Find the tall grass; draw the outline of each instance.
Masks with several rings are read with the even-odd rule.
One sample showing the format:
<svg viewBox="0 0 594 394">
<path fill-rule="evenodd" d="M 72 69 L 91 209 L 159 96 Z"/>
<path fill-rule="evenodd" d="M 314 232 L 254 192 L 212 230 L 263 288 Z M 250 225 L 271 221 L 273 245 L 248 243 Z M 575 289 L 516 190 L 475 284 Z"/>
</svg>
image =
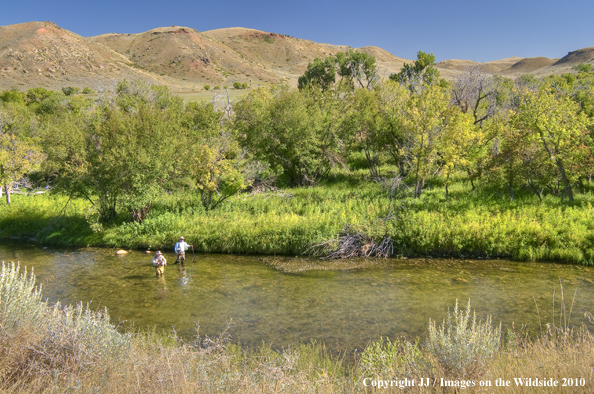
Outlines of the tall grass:
<svg viewBox="0 0 594 394">
<path fill-rule="evenodd" d="M 557 260 L 575 263 L 590 264 L 594 262 L 594 197 L 590 191 L 577 195 L 574 203 L 563 202 L 556 196 L 545 196 L 541 201 L 533 195 L 517 193 L 513 201 L 498 191 L 485 190 L 472 192 L 469 185 L 458 179 L 450 185 L 450 199 L 446 201 L 444 188 L 437 184 L 425 191 L 418 200 L 406 195 L 391 201 L 388 191 L 377 184 L 367 181 L 361 173 L 356 173 L 344 174 L 317 187 L 288 189 L 257 194 L 241 193 L 213 211 L 204 211 L 198 197 L 188 192 L 161 196 L 153 205 L 152 213 L 141 223 L 126 222 L 125 212 L 116 222 L 99 226 L 88 219 L 89 205 L 86 201 L 74 199 L 62 210 L 68 199 L 57 194 L 33 197 L 15 196 L 13 205 L 0 209 L 0 238 L 34 239 L 39 243 L 66 246 L 100 246 L 155 249 L 169 247 L 183 234 L 194 245 L 197 252 L 297 255 L 309 250 L 311 246 L 335 239 L 346 228 L 365 235 L 365 239 L 376 242 L 388 237 L 393 241 L 394 254 L 406 256 L 511 257 L 520 260 Z"/>
</svg>

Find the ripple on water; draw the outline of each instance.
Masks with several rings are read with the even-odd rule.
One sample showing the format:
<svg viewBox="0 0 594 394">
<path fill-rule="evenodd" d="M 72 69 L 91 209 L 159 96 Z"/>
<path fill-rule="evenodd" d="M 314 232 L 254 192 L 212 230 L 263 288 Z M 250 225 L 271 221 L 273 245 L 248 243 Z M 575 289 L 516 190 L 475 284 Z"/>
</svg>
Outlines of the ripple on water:
<svg viewBox="0 0 594 394">
<path fill-rule="evenodd" d="M 112 250 L 88 248 L 72 250 L 41 249 L 26 245 L 0 245 L 0 260 L 20 260 L 22 266 L 34 267 L 38 282 L 43 284 L 44 296 L 52 302 L 59 300 L 63 303 L 90 302 L 96 310 L 107 306 L 114 323 L 125 321 L 124 326 L 152 328 L 168 331 L 174 326 L 179 334 L 191 339 L 198 321 L 201 335 L 217 335 L 232 321 L 232 338 L 246 345 L 259 345 L 264 341 L 279 346 L 310 340 L 324 342 L 330 350 L 351 350 L 362 347 L 381 336 L 424 336 L 430 318 L 441 321 L 458 298 L 463 306 L 469 298 L 480 319 L 492 313 L 494 322 L 502 321 L 504 328 L 526 324 L 534 331 L 539 327 L 539 316 L 543 323 L 552 321 L 552 302 L 554 293 L 556 309 L 561 302 L 560 277 L 563 282 L 566 303 L 572 302 L 573 294 L 577 290 L 572 312 L 572 324 L 581 324 L 584 313 L 594 311 L 594 271 L 586 267 L 557 264 L 511 262 L 502 260 L 407 259 L 376 259 L 322 260 L 301 258 L 201 255 L 184 266 L 167 266 L 163 279 L 156 279 L 150 255 L 134 251 L 116 257 Z M 174 260 L 173 253 L 165 257 Z"/>
</svg>

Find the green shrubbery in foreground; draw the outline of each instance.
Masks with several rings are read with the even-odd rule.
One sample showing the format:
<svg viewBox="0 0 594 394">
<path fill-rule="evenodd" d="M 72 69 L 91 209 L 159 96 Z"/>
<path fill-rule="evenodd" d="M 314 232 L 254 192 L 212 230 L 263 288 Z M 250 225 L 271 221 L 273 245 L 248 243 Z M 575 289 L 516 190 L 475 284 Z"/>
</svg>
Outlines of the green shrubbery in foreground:
<svg viewBox="0 0 594 394">
<path fill-rule="evenodd" d="M 445 189 L 437 184 L 417 198 L 405 194 L 398 199 L 390 200 L 389 191 L 378 184 L 366 181 L 363 172 L 347 174 L 337 174 L 334 181 L 321 186 L 286 189 L 255 194 L 245 193 L 233 197 L 215 210 L 205 210 L 201 203 L 199 194 L 175 193 L 160 196 L 153 204 L 151 212 L 142 223 L 128 222 L 124 216 L 110 224 L 101 224 L 90 214 L 89 203 L 81 199 L 72 199 L 56 194 L 31 197 L 15 196 L 13 203 L 0 210 L 0 238 L 34 239 L 37 243 L 61 246 L 98 246 L 157 249 L 171 246 L 182 234 L 193 243 L 197 252 L 272 254 L 328 253 L 339 246 L 337 240 L 348 230 L 350 234 L 362 234 L 363 245 L 377 242 L 390 238 L 394 255 L 413 256 L 442 256 L 509 257 L 524 260 L 554 260 L 590 264 L 594 258 L 594 198 L 588 189 L 577 195 L 573 204 L 553 196 L 544 196 L 541 202 L 535 195 L 518 193 L 513 201 L 497 190 L 471 192 L 469 184 L 459 181 L 449 184 L 450 199 L 445 201 Z M 311 248 L 325 242 L 325 247 Z"/>
<path fill-rule="evenodd" d="M 58 304 L 52 307 L 41 300 L 41 290 L 35 287 L 34 274 L 20 273 L 18 264 L 3 265 L 0 271 L 0 390 L 4 393 L 96 393 L 134 392 L 151 393 L 230 393 L 293 392 L 308 393 L 371 392 L 381 383 L 391 386 L 390 380 L 415 379 L 415 386 L 406 388 L 406 392 L 458 392 L 462 384 L 472 392 L 518 392 L 517 387 L 479 387 L 479 381 L 512 380 L 519 377 L 547 379 L 577 378 L 575 387 L 557 387 L 558 392 L 591 392 L 594 381 L 590 372 L 594 366 L 594 339 L 587 330 L 551 326 L 538 338 L 531 340 L 521 333 L 509 331 L 504 341 L 499 329 L 492 326 L 489 318 L 484 323 L 471 317 L 470 302 L 466 310 L 454 309 L 439 327 L 431 322 L 427 339 L 410 342 L 403 338 L 395 340 L 383 339 L 368 346 L 354 361 L 329 355 L 320 344 L 299 344 L 276 351 L 267 345 L 249 350 L 231 344 L 225 332 L 216 338 L 200 338 L 185 344 L 174 335 L 170 337 L 148 333 L 121 334 L 110 322 L 107 312 L 94 312 L 81 305 L 64 307 Z M 420 378 L 450 380 L 450 387 L 418 388 Z M 522 392 L 542 392 L 540 387 L 524 388 Z M 401 392 L 398 383 L 385 392 Z"/>
</svg>

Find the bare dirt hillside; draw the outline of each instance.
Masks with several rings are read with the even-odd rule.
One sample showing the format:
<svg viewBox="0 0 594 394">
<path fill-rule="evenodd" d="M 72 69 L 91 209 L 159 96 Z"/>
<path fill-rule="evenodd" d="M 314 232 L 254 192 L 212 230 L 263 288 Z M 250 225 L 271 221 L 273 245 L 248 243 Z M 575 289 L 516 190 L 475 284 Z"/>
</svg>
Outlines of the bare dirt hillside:
<svg viewBox="0 0 594 394">
<path fill-rule="evenodd" d="M 245 58 L 254 59 L 257 65 L 273 72 L 291 85 L 296 85 L 298 77 L 304 73 L 309 62 L 313 61 L 316 57 L 321 58 L 354 48 L 348 46 L 320 43 L 275 33 L 270 33 L 252 29 L 236 27 L 206 31 L 202 34 L 230 48 Z M 382 49 L 374 46 L 370 46 L 355 49 L 373 56 L 376 58 L 380 74 L 386 78 L 392 73 L 398 72 L 405 62 L 412 61 L 397 57 Z"/>
<path fill-rule="evenodd" d="M 56 90 L 66 86 L 89 87 L 94 90 L 112 86 L 121 79 L 139 79 L 168 86 L 174 91 L 191 93 L 203 90 L 205 86 L 232 87 L 235 82 L 246 83 L 252 87 L 283 83 L 296 87 L 298 77 L 302 75 L 311 61 L 351 49 L 368 53 L 376 58 L 380 76 L 384 78 L 400 71 L 404 64 L 413 61 L 398 57 L 378 47 L 368 46 L 357 49 L 342 45 L 318 43 L 285 35 L 238 27 L 200 32 L 192 28 L 179 26 L 163 27 L 136 34 L 107 34 L 86 38 L 61 28 L 50 22 L 31 22 L 0 27 L 0 90 L 15 88 L 22 90 L 38 86 Z M 527 72 L 540 76 L 570 72 L 575 65 L 584 62 L 594 63 L 594 46 L 575 51 L 560 59 L 514 57 L 482 63 L 466 60 L 449 59 L 436 64 L 444 78 L 452 79 L 471 66 L 481 66 L 484 72 L 514 77 Z"/>
<path fill-rule="evenodd" d="M 167 75 L 179 80 L 203 84 L 208 84 L 212 87 L 217 86 L 231 85 L 235 82 L 247 82 L 253 85 L 276 83 L 280 82 L 280 78 L 269 70 L 259 65 L 257 59 L 244 56 L 224 44 L 188 27 L 172 26 L 173 27 L 159 28 L 137 34 L 108 34 L 92 37 L 92 40 L 116 51 L 141 68 L 160 75 Z"/>
<path fill-rule="evenodd" d="M 588 63 L 594 66 L 594 47 L 584 48 L 570 52 L 568 54 L 547 67 L 542 68 L 532 73 L 538 76 L 544 76 L 554 74 L 558 74 L 574 72 L 573 67 L 581 63 Z"/>
<path fill-rule="evenodd" d="M 510 67 L 502 71 L 502 75 L 503 74 L 507 76 L 512 76 L 526 74 L 530 73 L 548 66 L 556 62 L 559 59 L 552 59 L 544 57 L 533 57 L 529 58 L 525 58 L 515 63 Z"/>
<path fill-rule="evenodd" d="M 554 63 L 553 66 L 568 65 L 573 66 L 577 65 L 581 63 L 592 63 L 594 60 L 594 47 L 589 47 L 570 52 L 565 56 Z"/>
<path fill-rule="evenodd" d="M 30 22 L 0 27 L 0 89 L 9 89 L 15 87 L 22 90 L 34 87 L 41 86 L 51 89 L 59 89 L 65 86 L 89 87 L 96 90 L 103 85 L 112 85 L 114 80 L 129 79 L 141 79 L 156 83 L 167 83 L 167 81 L 158 79 L 153 76 L 135 68 L 133 64 L 128 64 L 125 58 L 113 51 L 98 45 L 92 41 L 62 28 L 50 22 Z"/>
</svg>

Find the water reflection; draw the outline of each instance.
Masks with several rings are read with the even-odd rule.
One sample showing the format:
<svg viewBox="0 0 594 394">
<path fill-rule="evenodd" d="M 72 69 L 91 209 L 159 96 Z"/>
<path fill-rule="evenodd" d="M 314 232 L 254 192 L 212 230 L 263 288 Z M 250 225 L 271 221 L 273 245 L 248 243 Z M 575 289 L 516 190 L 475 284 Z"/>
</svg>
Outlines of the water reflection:
<svg viewBox="0 0 594 394">
<path fill-rule="evenodd" d="M 594 310 L 594 270 L 585 267 L 555 264 L 493 261 L 423 260 L 376 260 L 320 263 L 316 260 L 219 255 L 199 255 L 194 262 L 167 266 L 162 278 L 156 279 L 151 261 L 152 255 L 134 251 L 124 256 L 116 256 L 113 250 L 88 248 L 76 250 L 45 250 L 25 245 L 0 245 L 0 260 L 20 260 L 22 265 L 34 267 L 39 283 L 43 282 L 44 294 L 51 302 L 59 300 L 65 303 L 93 301 L 94 308 L 107 307 L 115 323 L 125 321 L 125 326 L 146 327 L 169 331 L 173 327 L 188 339 L 193 335 L 196 322 L 200 324 L 202 334 L 212 336 L 222 332 L 228 321 L 233 320 L 232 338 L 247 345 L 258 345 L 263 341 L 279 346 L 314 339 L 324 342 L 331 349 L 354 349 L 382 336 L 418 336 L 425 332 L 430 318 L 440 321 L 458 298 L 463 306 L 470 297 L 479 318 L 491 313 L 495 322 L 502 321 L 504 326 L 528 324 L 531 329 L 538 330 L 539 318 L 544 322 L 559 321 L 560 289 L 559 277 L 563 282 L 567 310 L 577 290 L 572 312 L 572 324 L 581 324 L 585 312 Z M 552 306 L 554 292 L 556 297 L 554 315 Z M 172 262 L 175 256 L 171 254 L 165 257 Z"/>
</svg>

